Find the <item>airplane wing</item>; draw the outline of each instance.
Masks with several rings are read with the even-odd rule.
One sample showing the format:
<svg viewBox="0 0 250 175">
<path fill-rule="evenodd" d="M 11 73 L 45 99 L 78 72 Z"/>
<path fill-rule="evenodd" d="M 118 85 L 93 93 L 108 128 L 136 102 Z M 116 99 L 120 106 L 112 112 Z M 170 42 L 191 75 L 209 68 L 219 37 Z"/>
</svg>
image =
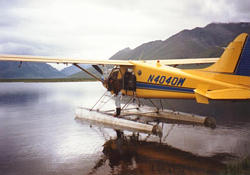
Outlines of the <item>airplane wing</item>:
<svg viewBox="0 0 250 175">
<path fill-rule="evenodd" d="M 220 58 L 188 58 L 184 59 L 171 59 L 163 60 L 159 60 L 161 64 L 168 65 L 176 65 L 191 64 L 200 64 L 211 63 L 215 63 Z M 158 60 L 148 60 L 145 62 L 149 63 L 157 61 Z"/>
<path fill-rule="evenodd" d="M 73 64 L 86 64 L 99 65 L 103 65 L 107 64 L 112 65 L 133 65 L 127 60 L 91 60 L 77 59 L 58 57 L 54 57 L 40 56 L 36 56 L 18 55 L 0 55 L 0 61 L 13 61 L 32 62 L 39 62 L 50 63 L 54 63 Z"/>
<path fill-rule="evenodd" d="M 77 59 L 58 57 L 36 56 L 20 55 L 19 55 L 0 55 L 0 61 L 14 61 L 31 62 L 35 62 L 54 63 L 73 64 L 83 64 L 102 65 L 118 65 L 131 66 L 133 65 L 131 61 L 129 60 L 91 60 Z M 168 65 L 173 65 L 192 64 L 199 64 L 210 63 L 214 63 L 220 58 L 189 58 L 187 59 L 177 59 L 159 60 L 161 64 Z M 143 62 L 150 63 L 154 63 L 157 61 L 155 60 L 147 60 Z M 138 62 L 142 62 L 139 59 Z M 136 61 L 138 60 L 132 60 L 134 61 L 132 62 Z"/>
</svg>

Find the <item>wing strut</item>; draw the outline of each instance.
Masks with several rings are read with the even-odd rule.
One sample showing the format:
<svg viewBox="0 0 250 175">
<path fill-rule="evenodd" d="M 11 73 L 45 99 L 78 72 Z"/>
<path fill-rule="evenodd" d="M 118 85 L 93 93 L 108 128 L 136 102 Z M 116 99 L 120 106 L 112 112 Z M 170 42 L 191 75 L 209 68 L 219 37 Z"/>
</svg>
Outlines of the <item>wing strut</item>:
<svg viewBox="0 0 250 175">
<path fill-rule="evenodd" d="M 85 72 L 97 80 L 103 82 L 103 80 L 98 77 L 85 69 L 78 65 L 79 64 L 73 63 L 73 65 Z"/>
</svg>

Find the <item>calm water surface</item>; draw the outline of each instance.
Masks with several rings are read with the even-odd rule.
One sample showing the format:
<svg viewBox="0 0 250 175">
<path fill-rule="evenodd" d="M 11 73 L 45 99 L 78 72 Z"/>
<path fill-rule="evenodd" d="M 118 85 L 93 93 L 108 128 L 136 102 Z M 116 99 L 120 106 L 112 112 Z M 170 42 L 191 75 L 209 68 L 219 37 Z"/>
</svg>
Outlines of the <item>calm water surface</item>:
<svg viewBox="0 0 250 175">
<path fill-rule="evenodd" d="M 229 160 L 240 159 L 250 154 L 250 121 L 246 122 L 224 121 L 214 130 L 201 127 L 164 125 L 164 134 L 169 136 L 164 138 L 162 144 L 159 144 L 159 139 L 153 136 L 144 141 L 142 136 L 140 141 L 121 141 L 115 139 L 115 132 L 110 129 L 102 129 L 95 127 L 89 127 L 89 125 L 75 120 L 75 109 L 81 105 L 90 107 L 96 102 L 105 91 L 101 84 L 97 82 L 87 82 L 75 83 L 1 83 L 0 88 L 0 174 L 104 174 L 215 174 L 221 171 Z M 171 133 L 167 132 L 172 128 Z"/>
</svg>

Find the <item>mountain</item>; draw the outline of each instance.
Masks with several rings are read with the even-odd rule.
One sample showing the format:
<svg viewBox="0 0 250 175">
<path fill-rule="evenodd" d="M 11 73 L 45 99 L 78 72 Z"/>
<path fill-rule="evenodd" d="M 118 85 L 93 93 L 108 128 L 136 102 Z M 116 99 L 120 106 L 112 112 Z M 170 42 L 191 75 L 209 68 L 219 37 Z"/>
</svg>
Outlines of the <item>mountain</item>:
<svg viewBox="0 0 250 175">
<path fill-rule="evenodd" d="M 246 33 L 250 33 L 250 23 L 211 23 L 203 28 L 197 27 L 191 30 L 184 30 L 178 33 L 163 41 L 162 40 L 158 40 L 145 43 L 139 46 L 134 49 L 126 48 L 117 52 L 113 56 L 108 59 L 113 60 L 121 60 L 136 59 L 134 60 L 143 59 L 147 60 L 152 59 L 164 59 L 187 58 L 212 57 L 219 57 L 223 52 L 228 43 L 232 41 L 237 35 L 244 32 Z M 65 74 L 69 76 L 71 75 L 79 78 L 81 76 L 86 78 L 86 73 L 79 73 L 81 71 L 73 66 L 71 66 L 61 71 Z"/>
<path fill-rule="evenodd" d="M 244 32 L 250 34 L 250 23 L 211 23 L 204 27 L 197 27 L 191 30 L 184 30 L 174 35 L 163 41 L 162 40 L 158 40 L 145 43 L 139 46 L 134 49 L 126 48 L 117 52 L 113 56 L 108 59 L 112 60 L 126 60 L 133 59 L 137 60 L 142 59 L 148 60 L 161 59 L 189 58 L 210 57 L 219 57 L 223 52 L 225 47 L 239 34 Z M 82 72 L 71 75 L 78 78 L 81 77 L 86 77 L 86 73 L 80 73 Z M 199 65 L 194 68 L 200 68 L 205 67 L 208 65 Z M 193 66 L 183 66 L 186 68 L 193 68 Z"/>
<path fill-rule="evenodd" d="M 143 59 L 147 60 L 152 59 L 165 59 L 186 58 L 191 57 L 195 58 L 204 57 L 219 57 L 222 53 L 229 42 L 233 40 L 237 35 L 244 32 L 246 33 L 250 33 L 250 23 L 212 23 L 202 28 L 198 27 L 191 30 L 184 30 L 178 33 L 163 41 L 159 40 L 145 43 L 133 49 L 126 48 L 120 51 L 113 55 L 110 59 L 126 60 L 131 59 Z"/>
<path fill-rule="evenodd" d="M 15 62 L 1 61 L 0 64 L 0 78 L 61 78 L 65 77 L 65 75 L 56 69 L 49 65 L 45 63 L 37 63 L 23 62 L 21 65 L 21 67 L 19 66 L 20 64 L 19 62 Z"/>
</svg>

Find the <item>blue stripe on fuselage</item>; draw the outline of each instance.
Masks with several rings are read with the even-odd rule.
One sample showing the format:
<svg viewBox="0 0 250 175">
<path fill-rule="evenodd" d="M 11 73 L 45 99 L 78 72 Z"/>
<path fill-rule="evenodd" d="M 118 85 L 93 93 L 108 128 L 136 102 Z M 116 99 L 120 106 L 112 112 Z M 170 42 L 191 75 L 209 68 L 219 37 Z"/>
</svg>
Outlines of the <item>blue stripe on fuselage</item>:
<svg viewBox="0 0 250 175">
<path fill-rule="evenodd" d="M 143 83 L 141 82 L 136 82 L 136 87 L 140 89 L 148 89 L 153 90 L 151 89 L 157 90 L 170 91 L 181 92 L 188 93 L 192 93 L 194 92 L 193 89 L 184 88 L 180 87 L 167 86 L 154 84 Z"/>
</svg>

